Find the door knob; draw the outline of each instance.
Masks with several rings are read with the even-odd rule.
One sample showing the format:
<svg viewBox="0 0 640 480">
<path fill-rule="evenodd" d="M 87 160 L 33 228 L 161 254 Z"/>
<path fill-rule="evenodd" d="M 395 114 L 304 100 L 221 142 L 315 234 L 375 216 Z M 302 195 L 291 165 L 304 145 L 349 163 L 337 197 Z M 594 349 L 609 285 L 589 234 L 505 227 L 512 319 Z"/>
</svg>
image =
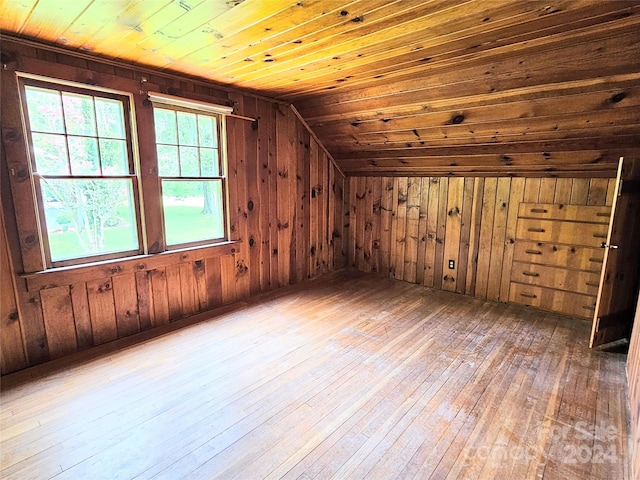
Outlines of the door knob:
<svg viewBox="0 0 640 480">
<path fill-rule="evenodd" d="M 619 248 L 619 246 L 615 245 L 609 245 L 605 243 L 607 242 L 602 242 L 600 246 L 602 247 L 600 248 L 608 248 L 614 250 Z"/>
</svg>

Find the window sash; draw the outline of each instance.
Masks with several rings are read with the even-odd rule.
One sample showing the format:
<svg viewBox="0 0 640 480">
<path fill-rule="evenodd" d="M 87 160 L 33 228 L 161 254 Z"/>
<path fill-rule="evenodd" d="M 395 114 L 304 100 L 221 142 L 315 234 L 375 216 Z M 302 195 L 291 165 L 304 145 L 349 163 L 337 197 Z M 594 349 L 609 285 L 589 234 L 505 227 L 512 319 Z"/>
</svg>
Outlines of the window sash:
<svg viewBox="0 0 640 480">
<path fill-rule="evenodd" d="M 21 101 L 25 119 L 25 126 L 28 143 L 30 172 L 34 187 L 34 201 L 36 205 L 37 222 L 40 228 L 41 243 L 45 269 L 59 267 L 84 264 L 99 261 L 125 257 L 144 253 L 144 241 L 140 197 L 140 189 L 138 171 L 132 135 L 133 130 L 132 105 L 131 96 L 127 93 L 100 89 L 86 88 L 67 82 L 57 82 L 53 79 L 44 79 L 35 76 L 18 74 Z M 128 180 L 130 184 L 133 220 L 135 220 L 136 248 L 106 253 L 88 254 L 81 252 L 72 258 L 57 260 L 52 260 L 51 239 L 47 224 L 43 183 L 49 180 L 66 180 Z M 99 129 L 96 127 L 95 135 L 82 135 L 70 134 L 65 124 L 63 132 L 55 134 L 63 137 L 67 149 L 68 175 L 45 174 L 38 172 L 33 134 L 54 134 L 40 129 L 32 130 L 27 99 L 27 87 L 45 89 L 57 93 L 61 100 L 64 94 L 79 94 L 92 98 L 94 116 L 97 115 L 95 99 L 106 99 L 118 101 L 122 107 L 124 138 L 109 136 L 101 136 Z M 69 152 L 69 137 L 96 139 L 100 174 L 73 174 Z M 103 175 L 104 167 L 100 151 L 100 140 L 117 140 L 125 142 L 126 152 L 126 174 Z M 64 123 L 65 115 L 63 106 L 62 117 Z"/>
<path fill-rule="evenodd" d="M 232 112 L 232 107 L 224 107 L 202 103 L 168 95 L 148 93 L 155 109 L 161 109 L 171 111 L 176 115 L 176 130 L 178 129 L 177 112 L 191 113 L 197 115 L 211 116 L 216 118 L 215 135 L 217 140 L 215 149 L 218 156 L 217 163 L 218 175 L 182 175 L 180 157 L 177 157 L 177 164 L 178 175 L 164 175 L 160 173 L 160 162 L 158 158 L 158 176 L 161 187 L 161 196 L 163 200 L 162 212 L 163 218 L 163 228 L 167 250 L 171 250 L 224 242 L 229 238 L 229 213 L 228 209 L 229 197 L 227 177 L 226 134 L 225 115 Z M 167 229 L 166 212 L 164 204 L 165 192 L 164 186 L 166 181 L 182 181 L 186 182 L 207 181 L 221 181 L 222 197 L 220 216 L 222 216 L 223 236 L 171 244 L 169 242 Z M 199 131 L 196 131 L 197 145 L 181 145 L 177 130 L 175 143 L 169 143 L 165 141 L 158 141 L 157 134 L 155 139 L 156 153 L 159 146 L 163 146 L 200 148 L 211 148 L 200 144 Z M 202 159 L 198 157 L 199 171 L 202 172 Z"/>
</svg>

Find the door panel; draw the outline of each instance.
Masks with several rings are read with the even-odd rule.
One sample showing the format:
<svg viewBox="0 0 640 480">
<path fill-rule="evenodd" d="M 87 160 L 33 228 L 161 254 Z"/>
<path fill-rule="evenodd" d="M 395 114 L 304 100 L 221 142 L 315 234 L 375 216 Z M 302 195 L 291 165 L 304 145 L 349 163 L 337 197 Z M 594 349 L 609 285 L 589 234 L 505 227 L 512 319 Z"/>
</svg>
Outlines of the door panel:
<svg viewBox="0 0 640 480">
<path fill-rule="evenodd" d="M 630 333 L 636 304 L 640 274 L 640 159 L 624 160 L 621 157 L 616 182 L 616 193 L 611 211 L 611 220 L 605 246 L 604 259 L 592 328 L 590 347 L 594 347 L 627 337 Z"/>
</svg>

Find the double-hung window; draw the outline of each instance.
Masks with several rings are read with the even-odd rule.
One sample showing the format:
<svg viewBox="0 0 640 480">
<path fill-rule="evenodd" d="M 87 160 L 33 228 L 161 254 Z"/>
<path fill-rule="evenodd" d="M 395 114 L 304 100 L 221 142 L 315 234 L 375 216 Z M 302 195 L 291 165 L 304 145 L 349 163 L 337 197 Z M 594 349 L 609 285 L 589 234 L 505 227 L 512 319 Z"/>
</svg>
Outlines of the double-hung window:
<svg viewBox="0 0 640 480">
<path fill-rule="evenodd" d="M 227 238 L 226 199 L 226 164 L 223 145 L 224 113 L 230 113 L 230 108 L 204 104 L 159 94 L 149 93 L 154 109 L 154 117 L 159 179 L 161 183 L 163 219 L 167 248 L 175 248 L 223 241 Z"/>
<path fill-rule="evenodd" d="M 153 243 L 163 241 L 167 249 L 214 244 L 228 239 L 227 186 L 224 117 L 232 112 L 232 108 L 148 92 L 153 106 L 154 122 L 139 125 L 145 136 L 156 135 L 156 157 L 148 153 L 140 160 L 137 155 L 137 141 L 131 93 L 53 80 L 21 72 L 18 76 L 28 147 L 34 199 L 45 269 L 118 258 L 146 253 L 149 230 L 159 233 L 161 229 L 149 229 L 149 221 L 162 224 L 164 238 L 152 239 Z M 141 202 L 145 185 L 153 185 L 159 180 L 161 192 L 158 202 L 151 198 L 144 207 Z"/>
<path fill-rule="evenodd" d="M 68 265 L 141 253 L 141 229 L 139 220 L 138 181 L 132 145 L 130 99 L 129 95 L 103 90 L 99 91 L 66 84 L 56 84 L 23 75 L 20 80 L 29 143 L 32 175 L 46 262 L 47 267 Z"/>
</svg>

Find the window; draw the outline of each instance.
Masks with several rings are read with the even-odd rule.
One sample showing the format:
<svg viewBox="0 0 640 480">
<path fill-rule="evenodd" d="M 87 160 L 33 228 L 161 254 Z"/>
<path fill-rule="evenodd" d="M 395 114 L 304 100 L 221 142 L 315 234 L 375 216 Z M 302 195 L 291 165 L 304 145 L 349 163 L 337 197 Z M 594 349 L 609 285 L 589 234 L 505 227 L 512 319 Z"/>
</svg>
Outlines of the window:
<svg viewBox="0 0 640 480">
<path fill-rule="evenodd" d="M 161 182 L 164 225 L 167 247 L 174 248 L 226 240 L 226 165 L 224 151 L 221 145 L 222 115 L 211 111 L 221 108 L 179 99 L 171 99 L 165 95 L 149 93 L 154 106 L 154 117 L 159 176 Z"/>
<path fill-rule="evenodd" d="M 227 187 L 224 116 L 232 113 L 232 108 L 214 105 L 158 93 L 147 93 L 153 105 L 153 122 L 146 121 L 139 125 L 146 137 L 155 134 L 157 156 L 146 150 L 144 158 L 138 158 L 132 94 L 18 72 L 17 77 L 22 104 L 32 188 L 23 189 L 21 195 L 32 195 L 37 214 L 31 217 L 29 229 L 38 230 L 42 256 L 33 256 L 33 271 L 125 257 L 146 253 L 150 244 L 157 253 L 156 244 L 171 249 L 219 243 L 228 239 Z M 161 189 L 159 199 L 155 194 L 158 183 Z"/>
<path fill-rule="evenodd" d="M 47 267 L 60 266 L 141 253 L 141 229 L 139 221 L 138 182 L 132 148 L 130 101 L 128 95 L 94 90 L 46 82 L 31 77 L 20 77 L 22 95 L 31 154 L 31 166 Z"/>
</svg>

